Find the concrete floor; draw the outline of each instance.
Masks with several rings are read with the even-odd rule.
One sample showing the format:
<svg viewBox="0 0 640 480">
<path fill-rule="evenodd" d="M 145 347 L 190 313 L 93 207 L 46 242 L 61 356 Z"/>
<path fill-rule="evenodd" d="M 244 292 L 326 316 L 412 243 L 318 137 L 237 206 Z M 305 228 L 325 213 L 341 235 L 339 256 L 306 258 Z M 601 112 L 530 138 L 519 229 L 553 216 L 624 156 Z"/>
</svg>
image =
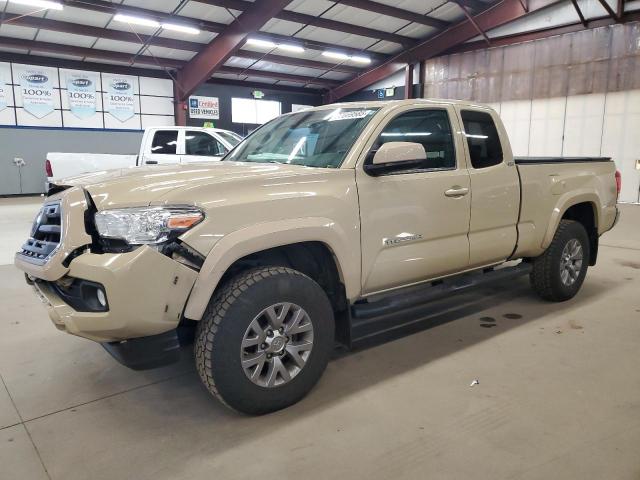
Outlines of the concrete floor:
<svg viewBox="0 0 640 480">
<path fill-rule="evenodd" d="M 572 301 L 560 305 L 541 302 L 530 292 L 526 279 L 460 296 L 434 304 L 429 329 L 336 358 L 310 396 L 290 409 L 256 419 L 232 413 L 214 401 L 200 384 L 187 353 L 181 364 L 154 371 L 136 373 L 118 365 L 97 344 L 57 332 L 13 265 L 0 266 L 0 451 L 0 479 L 201 479 L 288 478 L 413 479 L 640 479 L 640 374 L 638 350 L 640 339 L 640 207 L 624 206 L 620 225 L 603 238 L 598 266 L 590 270 L 582 292 Z M 15 201 L 0 200 L 2 240 L 1 262 L 10 263 L 13 252 L 26 235 L 37 204 L 22 198 L 16 210 Z"/>
</svg>

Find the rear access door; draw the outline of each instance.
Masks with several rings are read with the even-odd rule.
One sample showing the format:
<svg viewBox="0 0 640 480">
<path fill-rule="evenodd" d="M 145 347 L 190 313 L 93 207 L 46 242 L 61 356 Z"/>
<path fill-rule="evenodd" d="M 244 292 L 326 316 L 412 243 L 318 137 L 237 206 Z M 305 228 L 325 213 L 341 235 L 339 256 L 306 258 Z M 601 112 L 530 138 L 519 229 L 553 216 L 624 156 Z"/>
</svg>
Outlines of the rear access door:
<svg viewBox="0 0 640 480">
<path fill-rule="evenodd" d="M 499 130 L 496 125 L 501 125 L 494 112 L 488 109 L 481 109 L 460 107 L 459 112 L 466 144 L 471 190 L 471 209 L 469 229 L 470 258 L 469 263 L 471 268 L 497 263 L 507 259 L 514 252 L 518 235 L 517 230 L 520 202 L 520 186 L 518 174 L 504 130 Z"/>
</svg>

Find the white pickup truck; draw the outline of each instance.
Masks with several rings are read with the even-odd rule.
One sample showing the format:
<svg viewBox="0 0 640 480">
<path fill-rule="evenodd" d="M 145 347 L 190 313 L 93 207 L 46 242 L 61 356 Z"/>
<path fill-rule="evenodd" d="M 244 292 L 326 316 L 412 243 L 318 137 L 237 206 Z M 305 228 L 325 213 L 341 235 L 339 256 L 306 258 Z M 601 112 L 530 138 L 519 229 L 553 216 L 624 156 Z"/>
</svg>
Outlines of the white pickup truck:
<svg viewBox="0 0 640 480">
<path fill-rule="evenodd" d="M 100 173 L 106 170 L 128 168 L 143 165 L 206 162 L 219 160 L 243 139 L 237 134 L 227 130 L 197 127 L 152 127 L 145 130 L 138 155 L 126 155 L 79 153 L 67 153 L 51 152 L 47 154 L 45 166 L 48 182 L 52 183 L 64 178 L 89 173 Z"/>
</svg>

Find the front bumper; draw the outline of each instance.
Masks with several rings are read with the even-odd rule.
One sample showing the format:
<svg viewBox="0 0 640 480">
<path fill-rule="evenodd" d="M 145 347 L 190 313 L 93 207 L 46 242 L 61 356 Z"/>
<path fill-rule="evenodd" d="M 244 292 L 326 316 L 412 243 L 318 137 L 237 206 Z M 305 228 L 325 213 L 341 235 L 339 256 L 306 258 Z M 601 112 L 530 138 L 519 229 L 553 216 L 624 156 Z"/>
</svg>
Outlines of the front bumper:
<svg viewBox="0 0 640 480">
<path fill-rule="evenodd" d="M 49 315 L 55 326 L 63 331 L 99 342 L 113 342 L 161 334 L 176 328 L 181 319 L 184 306 L 197 277 L 197 272 L 147 246 L 143 246 L 131 252 L 115 254 L 101 254 L 83 253 L 72 260 L 66 276 L 101 284 L 106 292 L 109 310 L 104 312 L 76 311 L 59 296 L 49 281 L 33 277 L 34 270 L 29 271 L 33 285 L 47 306 Z"/>
</svg>

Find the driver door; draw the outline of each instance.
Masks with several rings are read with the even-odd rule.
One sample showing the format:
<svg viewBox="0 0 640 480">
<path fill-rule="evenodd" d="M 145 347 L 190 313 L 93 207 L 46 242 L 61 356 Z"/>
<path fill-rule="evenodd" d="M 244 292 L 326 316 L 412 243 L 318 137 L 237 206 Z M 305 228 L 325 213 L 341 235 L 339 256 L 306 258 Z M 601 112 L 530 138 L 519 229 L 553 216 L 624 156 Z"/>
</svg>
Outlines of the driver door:
<svg viewBox="0 0 640 480">
<path fill-rule="evenodd" d="M 421 165 L 379 176 L 371 176 L 364 171 L 363 164 L 372 160 L 371 152 L 356 168 L 356 179 L 360 204 L 362 257 L 362 285 L 364 294 L 371 294 L 465 270 L 469 264 L 470 178 L 466 167 L 460 135 L 453 135 L 459 128 L 453 108 L 448 106 L 430 108 L 407 106 L 391 114 L 391 118 L 377 129 L 370 150 L 374 151 L 385 142 L 398 141 L 422 143 L 428 158 Z"/>
</svg>

